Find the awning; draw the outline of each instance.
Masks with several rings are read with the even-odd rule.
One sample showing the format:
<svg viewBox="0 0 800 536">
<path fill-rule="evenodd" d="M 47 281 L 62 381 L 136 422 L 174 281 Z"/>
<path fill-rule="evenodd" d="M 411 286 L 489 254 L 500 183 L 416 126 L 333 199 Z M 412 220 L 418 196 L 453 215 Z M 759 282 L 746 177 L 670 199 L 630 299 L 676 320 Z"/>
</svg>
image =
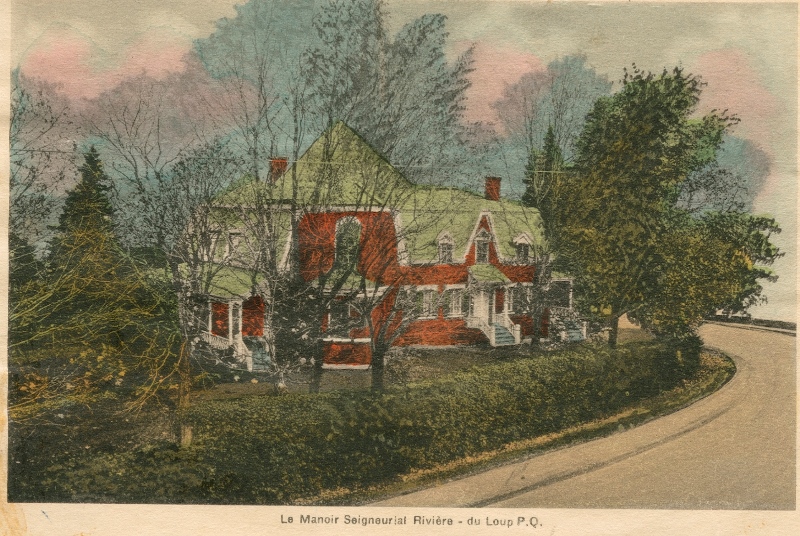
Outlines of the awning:
<svg viewBox="0 0 800 536">
<path fill-rule="evenodd" d="M 480 264 L 471 266 L 468 269 L 471 279 L 478 283 L 486 284 L 491 283 L 504 284 L 511 283 L 511 280 L 496 267 L 490 264 Z"/>
</svg>

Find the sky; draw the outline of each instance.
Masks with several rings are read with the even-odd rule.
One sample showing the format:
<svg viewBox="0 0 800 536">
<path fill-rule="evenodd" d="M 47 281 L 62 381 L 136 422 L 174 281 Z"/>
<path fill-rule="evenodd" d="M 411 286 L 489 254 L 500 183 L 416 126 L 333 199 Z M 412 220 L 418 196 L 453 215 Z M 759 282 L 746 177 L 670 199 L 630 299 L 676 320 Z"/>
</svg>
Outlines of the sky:
<svg viewBox="0 0 800 536">
<path fill-rule="evenodd" d="M 506 84 L 513 83 L 524 73 L 545 68 L 549 62 L 568 54 L 586 54 L 588 64 L 615 82 L 621 78 L 623 68 L 633 65 L 656 72 L 679 65 L 708 82 L 701 103 L 702 109 L 729 109 L 742 119 L 733 133 L 756 143 L 772 159 L 771 173 L 755 202 L 755 212 L 775 215 L 785 231 L 774 240 L 787 254 L 772 267 L 780 275 L 779 282 L 765 286 L 769 303 L 752 311 L 755 317 L 794 320 L 796 300 L 797 66 L 797 4 L 767 3 L 660 3 L 388 0 L 389 26 L 394 32 L 418 14 L 438 12 L 447 15 L 452 56 L 475 45 L 475 65 L 466 114 L 469 119 L 491 122 L 497 119 L 489 103 L 500 97 Z M 11 0 L 11 65 L 21 65 L 25 73 L 57 82 L 70 97 L 93 97 L 128 76 L 145 71 L 156 77 L 184 68 L 181 59 L 192 46 L 192 40 L 210 35 L 218 18 L 235 16 L 235 0 L 104 0 Z"/>
</svg>

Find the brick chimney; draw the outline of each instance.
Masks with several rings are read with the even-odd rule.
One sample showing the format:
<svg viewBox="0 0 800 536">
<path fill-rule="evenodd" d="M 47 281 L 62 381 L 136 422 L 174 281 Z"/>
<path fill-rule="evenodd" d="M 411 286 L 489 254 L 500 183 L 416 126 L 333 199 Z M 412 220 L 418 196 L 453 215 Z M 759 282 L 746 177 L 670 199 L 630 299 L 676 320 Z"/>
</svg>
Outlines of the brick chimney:
<svg viewBox="0 0 800 536">
<path fill-rule="evenodd" d="M 501 178 L 497 177 L 486 177 L 485 182 L 485 198 L 488 200 L 499 201 L 500 197 Z"/>
<path fill-rule="evenodd" d="M 273 183 L 277 181 L 286 171 L 288 166 L 288 159 L 284 157 L 276 157 L 270 159 L 270 179 Z"/>
</svg>

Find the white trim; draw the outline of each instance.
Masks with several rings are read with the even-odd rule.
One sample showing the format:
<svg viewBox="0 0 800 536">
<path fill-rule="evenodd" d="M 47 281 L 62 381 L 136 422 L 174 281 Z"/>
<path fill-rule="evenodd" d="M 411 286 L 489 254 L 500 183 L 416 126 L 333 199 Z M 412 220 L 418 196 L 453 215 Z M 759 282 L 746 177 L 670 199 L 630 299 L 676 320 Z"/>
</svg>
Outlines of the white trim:
<svg viewBox="0 0 800 536">
<path fill-rule="evenodd" d="M 439 234 L 436 239 L 437 243 L 441 243 L 443 242 L 445 243 L 454 244 L 454 241 L 451 234 L 448 230 L 444 230 L 439 233 Z"/>
<path fill-rule="evenodd" d="M 523 232 L 515 237 L 512 241 L 515 245 L 524 243 L 530 246 L 534 244 L 533 240 L 530 234 L 526 232 Z"/>
<path fill-rule="evenodd" d="M 461 290 L 466 289 L 467 284 L 445 284 L 443 289 L 444 291 L 449 290 Z"/>
<path fill-rule="evenodd" d="M 387 206 L 379 208 L 371 207 L 365 207 L 362 205 L 340 205 L 342 206 L 319 207 L 312 207 L 307 210 L 301 210 L 301 215 L 312 214 L 323 214 L 347 212 L 356 213 L 378 213 L 393 212 L 397 208 Z M 324 210 L 315 210 L 315 208 L 324 208 Z"/>
<path fill-rule="evenodd" d="M 502 254 L 497 239 L 497 235 L 495 231 L 495 227 L 493 215 L 491 211 L 487 209 L 480 210 L 480 212 L 463 254 L 463 260 L 465 263 L 468 254 L 476 237 L 480 230 L 480 223 L 485 215 L 489 226 L 490 242 L 494 243 L 498 259 L 501 263 L 506 264 L 507 260 Z"/>
<path fill-rule="evenodd" d="M 448 299 L 442 304 L 444 318 L 461 318 L 465 315 L 462 306 L 466 289 L 462 287 L 463 288 L 453 288 L 445 289 L 443 296 L 449 293 Z M 453 312 L 453 303 L 458 303 L 458 312 Z M 453 300 L 453 296 L 457 296 L 457 300 Z"/>
<path fill-rule="evenodd" d="M 371 341 L 370 337 L 360 338 L 355 338 L 333 337 L 326 337 L 322 339 L 324 342 L 347 343 L 359 344 L 370 343 Z"/>
<path fill-rule="evenodd" d="M 404 289 L 413 289 L 419 291 L 430 290 L 434 290 L 438 291 L 439 287 L 439 284 L 425 284 L 423 285 L 411 285 L 403 286 Z"/>
<path fill-rule="evenodd" d="M 368 370 L 370 367 L 370 365 L 358 364 L 359 365 L 337 364 L 323 364 L 322 367 L 323 369 L 332 370 Z"/>
</svg>

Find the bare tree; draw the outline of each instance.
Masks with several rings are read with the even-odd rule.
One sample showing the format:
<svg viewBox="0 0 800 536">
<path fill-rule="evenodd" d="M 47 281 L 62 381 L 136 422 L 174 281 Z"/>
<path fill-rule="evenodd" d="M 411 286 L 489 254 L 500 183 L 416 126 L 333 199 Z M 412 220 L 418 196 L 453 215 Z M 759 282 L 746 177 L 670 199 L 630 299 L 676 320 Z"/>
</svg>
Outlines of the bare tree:
<svg viewBox="0 0 800 536">
<path fill-rule="evenodd" d="M 10 215 L 9 228 L 12 234 L 25 242 L 32 243 L 44 237 L 47 224 L 51 223 L 60 191 L 67 176 L 75 170 L 75 124 L 72 111 L 66 98 L 58 94 L 57 87 L 26 77 L 17 70 L 11 76 L 11 108 L 9 132 L 10 166 Z"/>
</svg>

